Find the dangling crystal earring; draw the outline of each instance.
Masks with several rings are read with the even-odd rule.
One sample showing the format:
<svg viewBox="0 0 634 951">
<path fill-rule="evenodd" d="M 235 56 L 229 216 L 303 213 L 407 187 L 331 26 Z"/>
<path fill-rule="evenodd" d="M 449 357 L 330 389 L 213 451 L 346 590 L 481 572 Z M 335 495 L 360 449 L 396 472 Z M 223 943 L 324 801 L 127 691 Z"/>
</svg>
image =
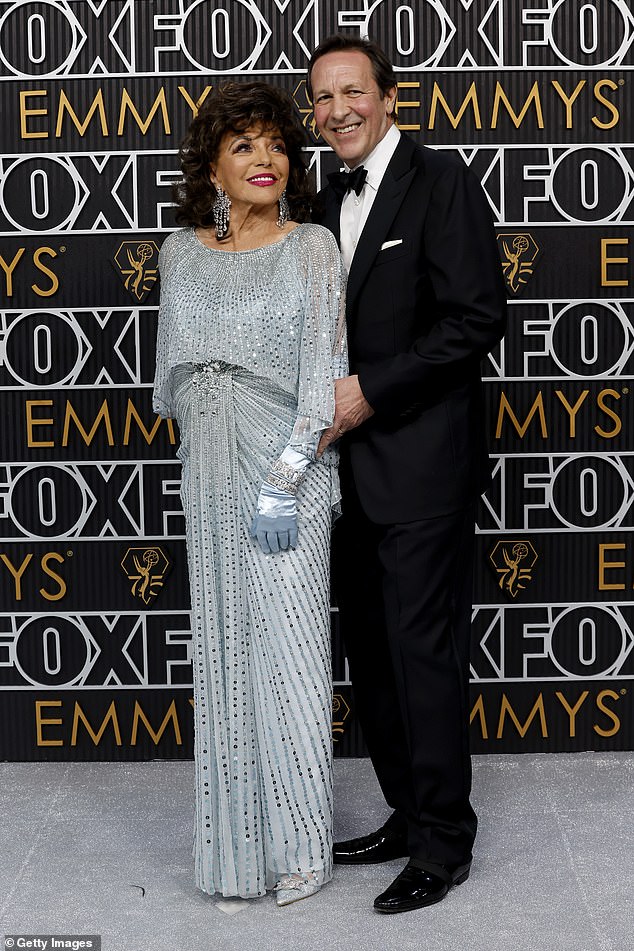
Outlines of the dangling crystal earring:
<svg viewBox="0 0 634 951">
<path fill-rule="evenodd" d="M 216 185 L 217 196 L 212 208 L 215 227 L 216 238 L 219 240 L 225 236 L 228 230 L 231 204 L 230 198 L 220 185 Z"/>
<path fill-rule="evenodd" d="M 282 229 L 289 217 L 289 206 L 286 195 L 286 188 L 279 197 L 279 213 L 277 221 L 277 227 Z"/>
</svg>

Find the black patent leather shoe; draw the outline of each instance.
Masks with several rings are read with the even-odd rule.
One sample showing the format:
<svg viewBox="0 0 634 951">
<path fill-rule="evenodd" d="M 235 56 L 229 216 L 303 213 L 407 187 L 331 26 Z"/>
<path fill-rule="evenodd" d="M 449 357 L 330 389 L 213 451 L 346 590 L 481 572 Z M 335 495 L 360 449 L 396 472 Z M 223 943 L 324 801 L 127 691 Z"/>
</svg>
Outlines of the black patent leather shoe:
<svg viewBox="0 0 634 951">
<path fill-rule="evenodd" d="M 400 858 L 409 856 L 406 838 L 386 827 L 382 827 L 374 833 L 347 841 L 335 843 L 333 847 L 333 860 L 335 864 L 353 865 L 366 864 L 376 864 Z"/>
<path fill-rule="evenodd" d="M 374 901 L 374 908 L 379 912 L 389 914 L 403 912 L 420 908 L 439 902 L 446 896 L 451 887 L 459 885 L 466 881 L 469 875 L 471 862 L 458 866 L 439 866 L 439 875 L 409 863 L 390 886 Z"/>
</svg>

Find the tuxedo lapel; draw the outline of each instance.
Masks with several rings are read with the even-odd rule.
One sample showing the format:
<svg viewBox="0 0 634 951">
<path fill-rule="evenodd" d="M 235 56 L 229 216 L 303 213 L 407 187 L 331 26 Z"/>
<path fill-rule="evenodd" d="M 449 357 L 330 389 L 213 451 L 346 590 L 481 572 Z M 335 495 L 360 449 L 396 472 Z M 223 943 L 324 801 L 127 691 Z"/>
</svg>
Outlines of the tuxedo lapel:
<svg viewBox="0 0 634 951">
<path fill-rule="evenodd" d="M 341 203 L 331 186 L 327 186 L 324 191 L 320 193 L 323 197 L 325 208 L 319 223 L 330 230 L 334 235 L 339 246 L 340 242 L 340 219 Z"/>
<path fill-rule="evenodd" d="M 411 161 L 415 146 L 409 138 L 402 136 L 398 146 L 386 170 L 356 248 L 348 279 L 347 292 L 347 311 L 351 315 L 353 305 L 363 285 L 365 279 L 375 259 L 401 205 L 416 171 Z M 339 236 L 339 222 L 337 222 L 337 236 Z"/>
</svg>

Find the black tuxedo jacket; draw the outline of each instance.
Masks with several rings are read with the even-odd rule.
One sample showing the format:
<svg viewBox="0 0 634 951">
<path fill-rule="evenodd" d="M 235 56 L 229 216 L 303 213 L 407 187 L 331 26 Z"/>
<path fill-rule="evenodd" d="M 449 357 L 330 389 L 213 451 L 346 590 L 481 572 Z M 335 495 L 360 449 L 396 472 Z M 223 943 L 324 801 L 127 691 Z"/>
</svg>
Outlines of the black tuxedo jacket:
<svg viewBox="0 0 634 951">
<path fill-rule="evenodd" d="M 489 206 L 477 179 L 463 163 L 416 144 L 403 134 L 383 178 L 356 249 L 348 280 L 346 308 L 351 374 L 358 374 L 362 391 L 376 414 L 343 438 L 342 467 L 349 470 L 362 506 L 369 518 L 380 524 L 406 522 L 448 514 L 464 506 L 483 491 L 491 478 L 485 437 L 480 361 L 500 339 L 505 329 L 506 295 Z M 325 207 L 320 221 L 339 238 L 340 202 L 330 185 L 321 194 Z"/>
</svg>

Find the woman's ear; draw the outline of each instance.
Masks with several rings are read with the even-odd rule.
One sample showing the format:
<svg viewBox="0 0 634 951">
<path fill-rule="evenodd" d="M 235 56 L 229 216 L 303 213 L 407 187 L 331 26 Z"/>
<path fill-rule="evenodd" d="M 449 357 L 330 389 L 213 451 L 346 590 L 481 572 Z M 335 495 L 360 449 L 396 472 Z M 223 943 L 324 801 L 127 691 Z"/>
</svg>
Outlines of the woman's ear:
<svg viewBox="0 0 634 951">
<path fill-rule="evenodd" d="M 210 181 L 216 188 L 220 183 L 216 175 L 214 167 L 210 163 L 209 168 L 209 175 Z"/>
</svg>

